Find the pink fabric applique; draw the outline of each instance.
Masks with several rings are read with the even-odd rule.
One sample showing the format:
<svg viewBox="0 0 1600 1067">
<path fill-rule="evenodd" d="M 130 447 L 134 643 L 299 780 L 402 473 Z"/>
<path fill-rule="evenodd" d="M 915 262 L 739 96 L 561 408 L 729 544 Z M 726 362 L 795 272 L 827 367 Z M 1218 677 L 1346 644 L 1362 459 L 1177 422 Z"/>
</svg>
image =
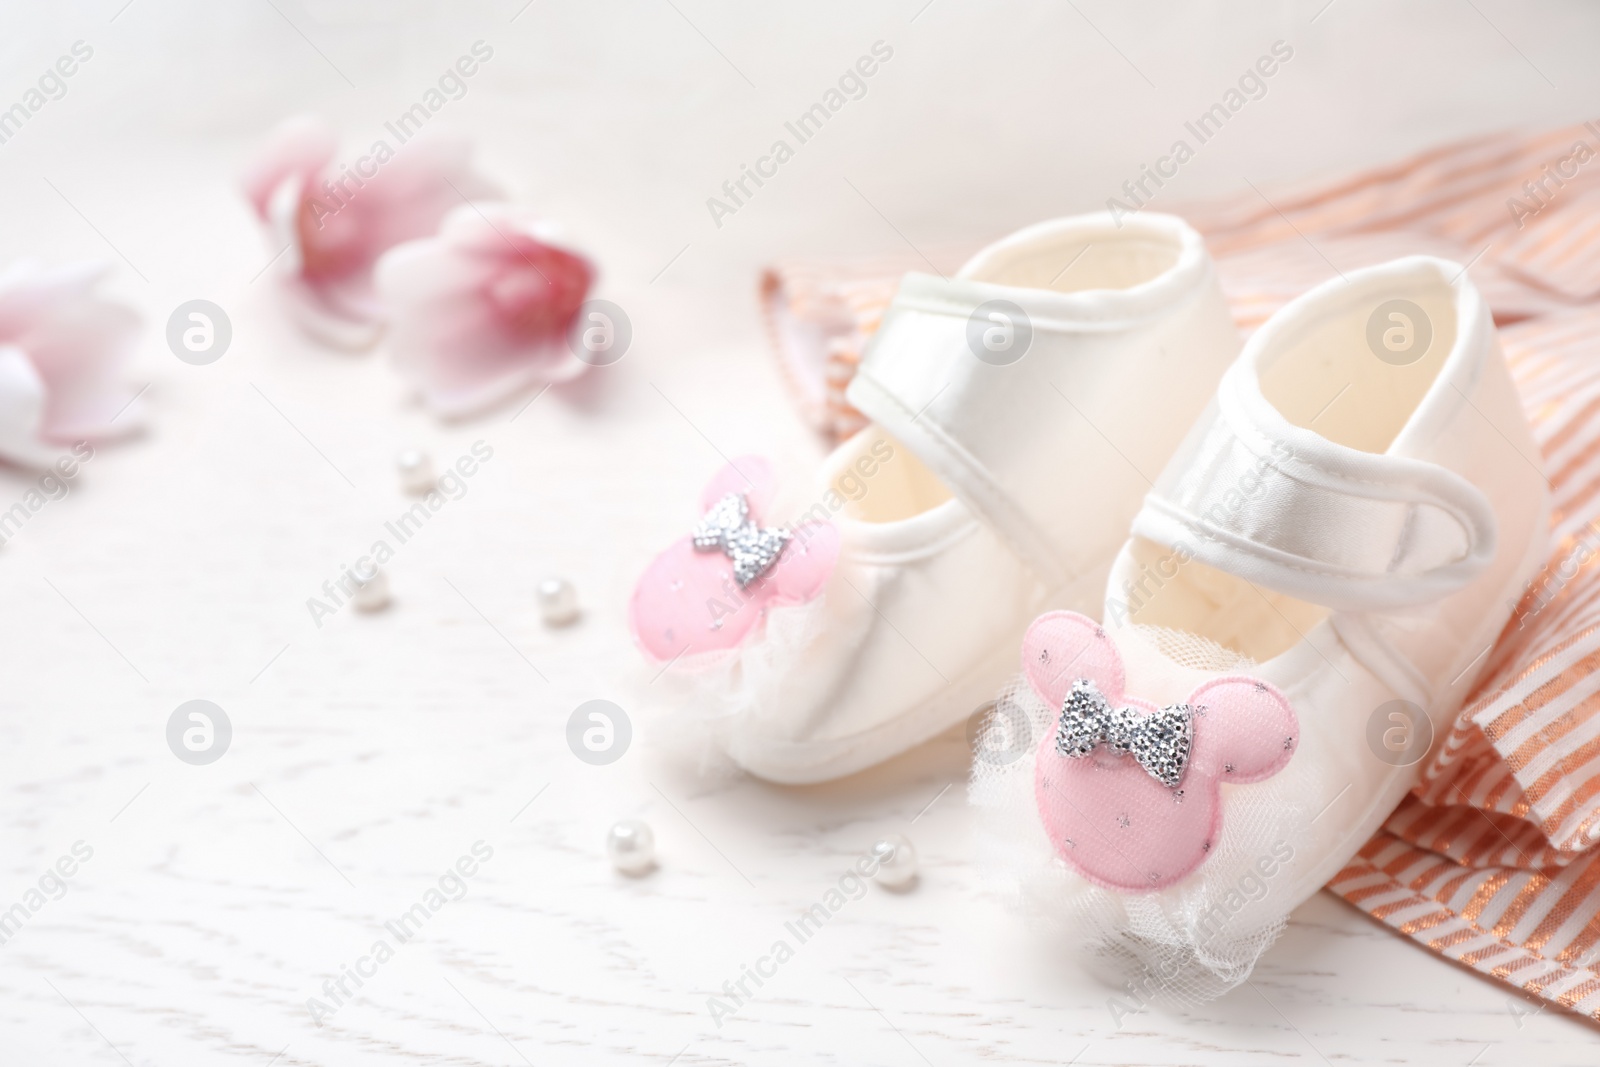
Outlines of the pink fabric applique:
<svg viewBox="0 0 1600 1067">
<path fill-rule="evenodd" d="M 707 485 L 699 502 L 703 518 L 694 533 L 673 544 L 649 565 L 636 586 L 630 604 L 630 626 L 641 649 L 655 661 L 675 661 L 700 653 L 733 649 L 761 627 L 770 608 L 804 603 L 820 596 L 833 570 L 839 550 L 838 530 L 829 522 L 806 522 L 786 531 L 763 529 L 759 523 L 776 487 L 772 465 L 760 457 L 742 457 L 722 469 Z M 747 576 L 766 558 L 756 540 L 761 534 L 777 552 L 761 570 L 742 585 L 735 571 L 742 565 Z M 715 539 L 717 531 L 735 529 L 739 511 L 729 496 L 742 497 L 748 526 L 738 527 L 743 536 Z"/>
<path fill-rule="evenodd" d="M 1064 860 L 1091 882 L 1113 890 L 1148 891 L 1171 885 L 1198 868 L 1215 844 L 1221 829 L 1221 783 L 1248 784 L 1270 777 L 1287 765 L 1298 742 L 1298 721 L 1287 699 L 1273 687 L 1255 678 L 1233 675 L 1214 678 L 1197 687 L 1186 699 L 1192 732 L 1187 761 L 1176 786 L 1170 786 L 1140 760 L 1155 758 L 1116 751 L 1113 743 L 1097 743 L 1082 757 L 1063 756 L 1057 749 L 1058 731 L 1051 730 L 1038 747 L 1035 774 L 1036 803 L 1050 840 Z M 1113 741 L 1123 741 L 1153 716 L 1175 714 L 1126 694 L 1123 662 L 1110 638 L 1093 620 L 1073 612 L 1052 612 L 1033 621 L 1023 643 L 1024 671 L 1035 693 L 1053 707 L 1062 708 L 1079 681 L 1091 682 L 1114 712 Z"/>
</svg>

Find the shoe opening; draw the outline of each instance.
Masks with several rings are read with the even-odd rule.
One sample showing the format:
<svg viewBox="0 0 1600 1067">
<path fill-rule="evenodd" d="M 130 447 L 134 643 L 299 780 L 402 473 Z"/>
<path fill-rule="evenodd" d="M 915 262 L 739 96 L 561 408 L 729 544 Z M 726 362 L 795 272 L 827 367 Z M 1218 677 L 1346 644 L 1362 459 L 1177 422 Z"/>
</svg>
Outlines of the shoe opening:
<svg viewBox="0 0 1600 1067">
<path fill-rule="evenodd" d="M 825 473 L 830 489 L 842 498 L 841 514 L 856 521 L 882 523 L 906 520 L 945 503 L 952 495 L 939 479 L 902 444 L 875 425 L 867 427 L 839 446 L 827 460 Z"/>
<path fill-rule="evenodd" d="M 1289 422 L 1314 431 L 1337 444 L 1372 453 L 1386 452 L 1434 383 L 1455 342 L 1457 333 L 1457 293 L 1437 265 L 1426 261 L 1417 270 L 1372 278 L 1377 284 L 1354 285 L 1305 310 L 1260 357 L 1257 364 L 1261 393 Z"/>
<path fill-rule="evenodd" d="M 1175 241 L 1159 240 L 1146 235 L 1110 238 L 1102 234 L 1090 234 L 1054 242 L 1040 242 L 997 251 L 966 276 L 971 279 L 1002 285 L 1059 292 L 1128 289 L 1153 281 L 1177 265 L 1182 249 Z"/>
<path fill-rule="evenodd" d="M 1050 220 L 1026 228 L 985 249 L 963 266 L 959 274 L 960 279 L 1062 294 L 1095 291 L 1141 290 L 1168 284 L 1178 290 L 1205 271 L 1206 259 L 1200 236 L 1180 219 L 1157 213 L 1142 213 L 1122 220 L 1105 213 Z"/>
<path fill-rule="evenodd" d="M 1328 615 L 1327 609 L 1263 588 L 1148 540 L 1135 537 L 1115 574 L 1110 597 L 1133 624 L 1181 632 L 1213 643 L 1258 663 L 1271 659 L 1292 647 Z"/>
<path fill-rule="evenodd" d="M 1440 262 L 1422 261 L 1399 269 L 1375 272 L 1358 283 L 1334 290 L 1274 329 L 1256 363 L 1262 395 L 1287 421 L 1345 447 L 1380 454 L 1389 450 L 1436 380 L 1458 337 L 1457 293 Z M 1176 629 L 1202 637 L 1261 662 L 1288 651 L 1329 614 L 1327 609 L 1261 587 L 1192 559 L 1177 565 L 1173 550 L 1136 538 L 1120 580 L 1130 622 Z"/>
</svg>

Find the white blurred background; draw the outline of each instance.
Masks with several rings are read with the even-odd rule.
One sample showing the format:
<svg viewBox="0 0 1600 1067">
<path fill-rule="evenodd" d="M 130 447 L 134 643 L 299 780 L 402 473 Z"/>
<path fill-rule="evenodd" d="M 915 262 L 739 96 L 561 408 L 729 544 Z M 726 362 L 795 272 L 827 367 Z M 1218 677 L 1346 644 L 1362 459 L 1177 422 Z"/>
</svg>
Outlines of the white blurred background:
<svg viewBox="0 0 1600 1067">
<path fill-rule="evenodd" d="M 493 171 L 525 200 L 588 238 L 609 270 L 653 276 L 687 243 L 692 247 L 672 269 L 683 279 L 739 272 L 770 256 L 901 248 L 901 238 L 842 179 L 847 178 L 913 244 L 978 242 L 1041 217 L 1099 207 L 1278 39 L 1294 48 L 1294 59 L 1161 194 L 1160 205 L 1397 157 L 1424 145 L 1482 132 L 1589 118 L 1600 84 L 1592 53 L 1600 34 L 1600 5 L 1474 0 L 1142 3 L 921 0 L 755 4 L 713 0 L 104 0 L 92 3 L 8 4 L 0 15 L 0 99 L 8 103 L 78 38 L 96 50 L 67 92 L 0 149 L 0 170 L 10 177 L 2 251 L 20 252 L 73 231 L 81 255 L 105 250 L 41 181 L 16 178 L 48 175 L 137 264 L 140 252 L 174 241 L 194 250 L 191 281 L 214 281 L 218 230 L 248 221 L 197 216 L 194 184 L 215 175 L 183 165 L 200 152 L 233 160 L 280 118 L 298 110 L 324 113 L 362 147 L 477 39 L 489 42 L 496 55 L 434 122 L 472 134 Z M 717 230 L 704 203 L 878 39 L 894 48 L 894 60 L 736 217 Z M 118 193 L 145 181 L 167 193 L 151 202 Z"/>
</svg>

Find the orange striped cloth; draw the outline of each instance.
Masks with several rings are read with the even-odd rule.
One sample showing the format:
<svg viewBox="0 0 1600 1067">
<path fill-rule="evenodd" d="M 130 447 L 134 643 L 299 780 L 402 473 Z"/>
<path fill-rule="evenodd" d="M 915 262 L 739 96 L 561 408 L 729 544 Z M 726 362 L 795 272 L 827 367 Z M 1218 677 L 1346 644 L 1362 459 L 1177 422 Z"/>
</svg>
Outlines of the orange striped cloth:
<svg viewBox="0 0 1600 1067">
<path fill-rule="evenodd" d="M 1600 123 L 1535 134 L 1498 135 L 1440 148 L 1375 170 L 1184 208 L 1148 205 L 1183 214 L 1206 235 L 1236 319 L 1247 334 L 1290 298 L 1340 272 L 1421 251 L 1464 262 L 1491 307 L 1543 454 L 1545 470 L 1553 497 L 1552 554 L 1489 655 L 1485 679 L 1425 763 L 1420 784 L 1327 888 L 1427 949 L 1563 1007 L 1600 1020 L 1600 490 Z M 860 418 L 843 404 L 843 388 L 894 287 L 895 272 L 840 274 L 815 265 L 804 270 L 806 299 L 835 299 L 830 286 L 856 286 L 826 343 L 834 354 L 830 418 L 815 421 L 826 432 L 841 433 Z M 768 274 L 767 301 L 803 319 L 806 307 L 789 284 L 802 275 L 789 268 Z M 908 254 L 898 269 L 928 269 L 921 257 Z"/>
<path fill-rule="evenodd" d="M 1431 950 L 1560 1005 L 1600 1020 L 1600 711 L 1600 556 L 1600 307 L 1532 319 L 1501 332 L 1545 458 L 1553 495 L 1552 556 L 1523 597 L 1493 652 L 1489 674 L 1432 754 L 1420 784 L 1328 888 Z"/>
<path fill-rule="evenodd" d="M 953 271 L 967 258 L 965 250 L 944 250 L 925 260 L 919 255 L 893 255 L 847 264 L 797 262 L 770 267 L 761 274 L 759 296 L 772 347 L 785 382 L 803 417 L 830 440 L 841 440 L 865 426 L 866 420 L 843 397 L 868 338 L 876 331 L 881 315 L 897 289 L 901 275 L 909 270 Z"/>
</svg>

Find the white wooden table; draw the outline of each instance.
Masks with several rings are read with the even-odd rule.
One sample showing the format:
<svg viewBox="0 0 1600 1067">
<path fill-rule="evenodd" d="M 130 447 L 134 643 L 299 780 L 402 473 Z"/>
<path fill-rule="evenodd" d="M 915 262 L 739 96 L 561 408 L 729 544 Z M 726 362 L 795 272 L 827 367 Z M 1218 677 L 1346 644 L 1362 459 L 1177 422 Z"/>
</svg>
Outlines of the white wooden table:
<svg viewBox="0 0 1600 1067">
<path fill-rule="evenodd" d="M 325 107 L 360 131 L 391 109 L 372 78 L 351 95 L 266 8 L 249 39 L 184 52 L 200 30 L 144 0 L 111 22 L 112 5 L 57 18 L 27 38 L 25 70 L 92 29 L 99 65 L 0 155 L 4 255 L 103 256 L 121 264 L 115 288 L 150 320 L 138 374 L 153 417 L 143 440 L 98 451 L 67 498 L 47 504 L 0 553 L 0 906 L 9 909 L 78 841 L 94 854 L 0 948 L 0 1064 L 36 1065 L 691 1064 L 1594 1063 L 1600 1034 L 1422 952 L 1326 894 L 1302 906 L 1247 988 L 1198 1010 L 1113 1016 L 1108 988 L 1048 953 L 983 891 L 964 794 L 966 742 L 957 732 L 870 774 L 826 787 L 782 789 L 743 779 L 702 782 L 663 756 L 638 705 L 634 747 L 615 765 L 588 767 L 566 748 L 566 716 L 596 696 L 628 702 L 640 668 L 622 625 L 628 588 L 649 555 L 688 528 L 698 488 L 726 453 L 816 450 L 791 414 L 766 357 L 750 290 L 757 261 L 799 249 L 869 250 L 993 234 L 1051 210 L 1089 208 L 1183 108 L 1177 88 L 1161 114 L 1130 96 L 1142 141 L 1059 194 L 1049 169 L 939 225 L 987 172 L 963 155 L 942 193 L 926 183 L 942 137 L 986 126 L 986 105 L 946 84 L 940 64 L 960 56 L 979 16 L 960 9 L 865 14 L 837 4 L 786 53 L 741 14 L 684 11 L 764 87 L 753 96 L 670 8 L 643 10 L 594 57 L 594 85 L 575 74 L 598 17 L 539 5 L 496 39 L 506 74 L 460 108 L 515 186 L 584 233 L 636 328 L 633 351 L 593 379 L 465 425 L 442 427 L 411 404 L 383 357 L 330 354 L 295 336 L 257 275 L 269 256 L 231 185 L 250 132 L 297 106 Z M 832 144 L 820 144 L 727 230 L 711 229 L 701 201 L 778 123 L 877 37 L 894 37 L 902 61 Z M 388 613 L 312 622 L 304 603 L 404 510 L 392 455 L 414 444 L 446 463 L 482 439 L 495 456 L 388 566 L 397 601 Z M 912 893 L 872 890 L 848 904 L 720 1027 L 707 1009 L 880 832 L 913 839 L 924 873 Z M 209 368 L 181 365 L 160 342 L 169 310 L 201 295 L 228 309 L 236 335 L 230 353 Z M 217 702 L 234 725 L 230 750 L 209 767 L 180 763 L 163 736 L 172 710 L 196 697 Z M 602 852 L 605 829 L 620 817 L 643 817 L 657 833 L 660 869 L 639 880 L 617 875 Z M 1093 70 L 1135 97 L 1122 62 L 1069 13 L 1032 16 Z M 387 930 L 480 843 L 493 855 L 403 944 Z M 552 573 L 577 584 L 586 612 L 576 628 L 542 627 L 532 591 Z M 368 71 L 348 32 L 287 5 L 302 28 L 358 75 Z M 432 50 L 414 34 L 394 86 L 479 32 L 463 23 Z M 177 118 L 149 97 L 153 54 L 191 101 Z M 255 50 L 295 63 L 294 75 L 261 99 Z M 1264 105 L 1251 145 L 1313 120 Z M 1301 170 L 1354 150 L 1354 136 L 1306 149 Z M 1163 62 L 1127 40 L 1144 29 L 1092 8 L 1152 68 Z M 920 147 L 873 145 L 915 114 Z M 28 490 L 27 476 L 0 471 L 0 511 Z M 1245 58 L 1279 32 L 1268 19 L 1231 50 Z M 367 975 L 336 1003 L 323 987 L 359 965 Z M 1330 97 L 1347 76 L 1306 50 Z M 992 75 L 1010 64 L 999 46 L 972 61 Z M 1528 75 L 1509 54 L 1490 70 L 1502 82 Z M 215 77 L 218 105 L 188 90 Z M 383 937 L 393 958 L 362 962 Z M 315 1024 L 309 999 L 337 1008 Z"/>
</svg>

